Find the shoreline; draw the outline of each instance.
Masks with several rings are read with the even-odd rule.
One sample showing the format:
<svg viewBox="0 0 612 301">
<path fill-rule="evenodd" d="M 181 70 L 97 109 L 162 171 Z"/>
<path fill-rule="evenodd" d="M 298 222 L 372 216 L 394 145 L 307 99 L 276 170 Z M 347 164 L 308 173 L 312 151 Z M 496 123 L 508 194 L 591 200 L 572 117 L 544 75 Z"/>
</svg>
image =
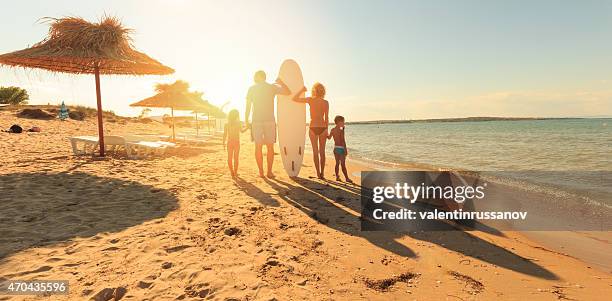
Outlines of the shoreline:
<svg viewBox="0 0 612 301">
<path fill-rule="evenodd" d="M 513 232 L 519 234 L 527 240 L 540 245 L 545 248 L 568 256 L 576 258 L 605 272 L 612 273 L 612 254 L 608 252 L 612 239 L 612 231 L 501 231 L 504 232 Z M 405 169 L 405 165 L 399 164 L 395 166 L 391 165 L 378 165 L 357 159 L 351 159 L 347 158 L 347 168 L 349 174 L 358 175 L 361 171 L 378 170 L 420 170 L 433 171 L 436 169 L 423 169 L 416 167 Z M 312 156 L 311 152 L 304 153 Z"/>
</svg>

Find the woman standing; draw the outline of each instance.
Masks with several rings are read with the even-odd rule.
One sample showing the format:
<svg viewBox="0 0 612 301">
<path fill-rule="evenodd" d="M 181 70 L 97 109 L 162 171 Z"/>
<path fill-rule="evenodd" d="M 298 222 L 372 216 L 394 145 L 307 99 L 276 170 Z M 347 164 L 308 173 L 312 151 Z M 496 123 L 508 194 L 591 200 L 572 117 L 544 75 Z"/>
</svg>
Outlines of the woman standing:
<svg viewBox="0 0 612 301">
<path fill-rule="evenodd" d="M 319 83 L 315 83 L 312 88 L 311 97 L 302 98 L 298 96 L 307 91 L 307 87 L 303 87 L 293 98 L 293 101 L 302 103 L 306 103 L 309 105 L 310 113 L 309 135 L 313 151 L 313 159 L 318 179 L 324 179 L 325 155 L 325 146 L 328 133 L 328 121 L 329 105 L 328 101 L 324 99 L 326 91 L 324 86 Z"/>
</svg>

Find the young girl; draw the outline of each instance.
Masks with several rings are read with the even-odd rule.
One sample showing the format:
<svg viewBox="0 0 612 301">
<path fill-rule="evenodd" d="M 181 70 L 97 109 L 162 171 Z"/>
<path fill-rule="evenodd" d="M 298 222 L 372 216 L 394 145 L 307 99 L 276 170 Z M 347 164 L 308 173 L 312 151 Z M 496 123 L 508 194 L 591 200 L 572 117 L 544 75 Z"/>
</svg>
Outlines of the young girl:
<svg viewBox="0 0 612 301">
<path fill-rule="evenodd" d="M 301 98 L 300 95 L 307 90 L 305 86 L 293 97 L 293 101 L 309 104 L 310 114 L 309 136 L 313 150 L 313 159 L 318 178 L 324 179 L 325 155 L 325 146 L 328 134 L 328 117 L 329 105 L 328 101 L 324 99 L 326 91 L 324 86 L 319 83 L 315 83 L 312 89 L 312 93 L 311 97 Z"/>
<path fill-rule="evenodd" d="M 236 177 L 239 163 L 240 137 L 240 133 L 246 131 L 246 128 L 242 128 L 241 122 L 239 118 L 239 113 L 236 109 L 229 111 L 228 117 L 228 121 L 224 128 L 223 145 L 227 149 L 228 155 L 228 166 L 230 170 L 232 177 Z"/>
<path fill-rule="evenodd" d="M 344 117 L 339 115 L 334 118 L 335 127 L 331 129 L 328 139 L 330 139 L 333 137 L 335 143 L 333 152 L 335 157 L 335 168 L 336 180 L 340 182 L 339 169 L 339 165 L 341 165 L 343 173 L 347 182 L 352 183 L 354 182 L 348 177 L 348 175 L 345 162 L 348 151 L 346 145 L 345 137 L 344 132 L 345 127 L 344 122 Z"/>
</svg>

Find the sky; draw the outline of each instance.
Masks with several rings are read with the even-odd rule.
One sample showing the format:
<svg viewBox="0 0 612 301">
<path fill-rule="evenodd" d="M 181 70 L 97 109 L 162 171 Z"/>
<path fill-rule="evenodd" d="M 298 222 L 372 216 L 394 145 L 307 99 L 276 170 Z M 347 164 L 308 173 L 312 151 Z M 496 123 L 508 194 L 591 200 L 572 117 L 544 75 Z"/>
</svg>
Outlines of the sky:
<svg viewBox="0 0 612 301">
<path fill-rule="evenodd" d="M 22 49 L 44 39 L 49 25 L 39 22 L 42 17 L 78 16 L 95 21 L 105 14 L 119 17 L 125 26 L 134 29 L 133 38 L 136 49 L 175 69 L 177 73 L 166 76 L 102 76 L 103 108 L 124 115 L 135 116 L 143 109 L 131 108 L 129 104 L 153 95 L 154 83 L 168 83 L 180 79 L 188 81 L 193 90 L 203 91 L 210 103 L 220 105 L 230 101 L 225 110 L 234 108 L 244 113 L 245 97 L 255 71 L 264 70 L 273 82 L 283 59 L 294 58 L 301 66 L 307 87 L 318 81 L 326 86 L 331 116 L 342 115 L 349 121 L 391 119 L 417 119 L 480 116 L 535 117 L 612 116 L 612 1 L 453 1 L 324 1 L 199 1 L 177 0 L 121 1 L 70 1 L 54 0 L 52 6 L 46 1 L 21 0 L 3 3 L 5 13 L 0 21 L 0 54 Z M 50 73 L 42 70 L 0 67 L 0 86 L 20 86 L 29 90 L 31 104 L 77 104 L 96 107 L 94 76 Z"/>
</svg>

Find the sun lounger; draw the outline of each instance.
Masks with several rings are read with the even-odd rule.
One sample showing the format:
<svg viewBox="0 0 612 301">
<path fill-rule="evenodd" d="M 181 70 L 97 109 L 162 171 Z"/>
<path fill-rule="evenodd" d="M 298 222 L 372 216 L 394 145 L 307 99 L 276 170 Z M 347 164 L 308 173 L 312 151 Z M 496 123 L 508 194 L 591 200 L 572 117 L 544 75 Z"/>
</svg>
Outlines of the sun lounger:
<svg viewBox="0 0 612 301">
<path fill-rule="evenodd" d="M 76 137 L 70 137 L 69 139 L 71 143 L 73 152 L 75 156 L 82 155 L 93 155 L 99 147 L 99 140 L 97 136 L 78 136 Z M 130 146 L 124 138 L 120 136 L 105 136 L 105 149 L 112 151 L 116 151 L 120 148 L 124 149 L 128 158 L 133 158 L 133 152 Z M 79 144 L 82 144 L 82 148 L 79 150 Z"/>
<path fill-rule="evenodd" d="M 70 137 L 69 139 L 71 143 L 72 149 L 75 156 L 88 154 L 92 154 L 97 149 L 98 145 L 98 136 L 77 136 L 75 137 Z M 82 149 L 78 149 L 78 145 L 80 142 L 82 145 Z"/>
<path fill-rule="evenodd" d="M 106 149 L 115 152 L 119 149 L 122 148 L 125 150 L 128 158 L 132 158 L 133 156 L 131 148 L 124 137 L 118 136 L 105 136 L 104 139 Z"/>
<path fill-rule="evenodd" d="M 144 134 L 146 135 L 137 134 L 139 135 L 128 135 L 125 137 L 128 142 L 137 142 L 141 141 L 150 142 L 155 142 L 161 145 L 172 148 L 172 147 L 176 147 L 176 144 L 174 143 L 169 142 L 165 141 L 169 138 L 169 136 L 159 135 L 150 135 Z"/>
<path fill-rule="evenodd" d="M 120 149 L 124 149 L 128 158 L 133 159 L 146 156 L 159 155 L 163 155 L 167 148 L 175 147 L 176 145 L 170 142 L 158 141 L 143 141 L 143 137 L 133 136 L 129 136 L 126 138 L 119 136 L 105 136 L 105 146 L 108 151 L 116 151 Z M 98 140 L 98 136 L 78 136 L 76 137 L 70 137 L 69 139 L 71 143 L 74 155 L 84 155 L 89 154 L 93 155 L 99 146 Z M 78 148 L 80 143 L 83 148 Z"/>
<path fill-rule="evenodd" d="M 167 135 L 151 134 L 135 134 L 133 135 L 127 135 L 126 138 L 129 141 L 141 141 L 160 142 L 166 142 L 171 140 L 171 136 Z M 172 145 L 168 145 L 168 146 L 175 147 L 176 145 L 172 143 Z"/>
<path fill-rule="evenodd" d="M 132 152 L 137 156 L 142 156 L 163 155 L 168 148 L 175 148 L 177 144 L 169 142 L 160 140 L 158 135 L 130 135 L 125 137 L 128 143 Z"/>
<path fill-rule="evenodd" d="M 129 145 L 132 152 L 132 157 L 141 157 L 152 156 L 156 155 L 159 156 L 163 155 L 168 147 L 162 143 L 146 141 L 139 141 L 137 142 L 128 142 Z"/>
</svg>

